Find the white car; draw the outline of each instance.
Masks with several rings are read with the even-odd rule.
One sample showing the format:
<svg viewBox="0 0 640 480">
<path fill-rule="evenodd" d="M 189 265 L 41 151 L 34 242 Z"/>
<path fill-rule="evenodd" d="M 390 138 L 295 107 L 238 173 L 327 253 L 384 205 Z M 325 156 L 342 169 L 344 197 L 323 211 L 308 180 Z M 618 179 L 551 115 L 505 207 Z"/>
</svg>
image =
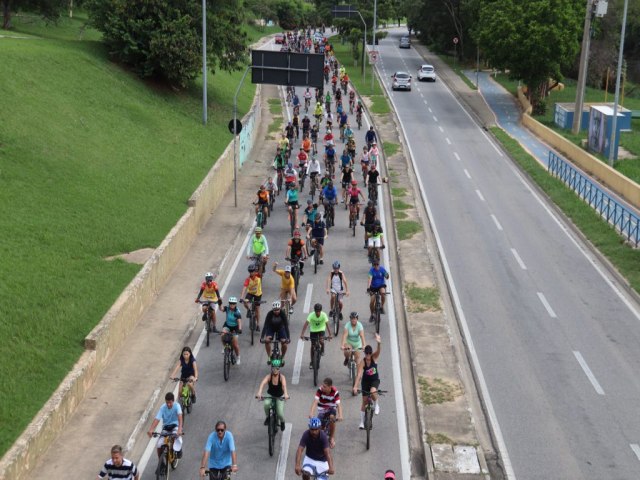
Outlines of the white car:
<svg viewBox="0 0 640 480">
<path fill-rule="evenodd" d="M 421 66 L 418 70 L 418 80 L 421 81 L 426 80 L 436 82 L 436 76 L 434 66 L 427 64 Z"/>
</svg>

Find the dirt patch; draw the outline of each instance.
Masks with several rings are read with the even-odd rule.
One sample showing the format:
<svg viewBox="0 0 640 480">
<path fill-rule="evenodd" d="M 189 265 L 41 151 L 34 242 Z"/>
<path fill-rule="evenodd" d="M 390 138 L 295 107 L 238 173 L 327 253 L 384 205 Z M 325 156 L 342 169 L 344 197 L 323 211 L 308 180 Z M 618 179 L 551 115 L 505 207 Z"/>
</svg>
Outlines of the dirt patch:
<svg viewBox="0 0 640 480">
<path fill-rule="evenodd" d="M 135 251 L 117 255 L 104 258 L 109 261 L 116 259 L 121 259 L 125 261 L 125 262 L 143 265 L 151 256 L 154 253 L 155 249 L 151 248 L 144 248 Z"/>
</svg>

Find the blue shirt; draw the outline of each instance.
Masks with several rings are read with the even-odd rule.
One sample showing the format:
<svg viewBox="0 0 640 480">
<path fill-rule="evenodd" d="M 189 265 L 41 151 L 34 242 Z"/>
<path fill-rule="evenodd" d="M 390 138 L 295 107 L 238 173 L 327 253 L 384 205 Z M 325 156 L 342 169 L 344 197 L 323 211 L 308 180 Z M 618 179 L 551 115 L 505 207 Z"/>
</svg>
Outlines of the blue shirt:
<svg viewBox="0 0 640 480">
<path fill-rule="evenodd" d="M 232 310 L 227 306 L 223 308 L 225 308 L 226 318 L 226 325 L 230 327 L 237 327 L 238 325 L 237 319 L 241 318 L 241 314 L 237 307 L 236 308 L 235 310 Z"/>
<path fill-rule="evenodd" d="M 231 453 L 235 451 L 235 445 L 232 433 L 227 430 L 225 433 L 221 442 L 218 438 L 217 432 L 213 431 L 209 436 L 205 447 L 205 451 L 209 452 L 208 469 L 223 469 L 232 465 L 232 458 Z"/>
<path fill-rule="evenodd" d="M 342 154 L 341 157 L 342 165 L 344 166 L 351 163 L 351 156 L 348 154 Z"/>
<path fill-rule="evenodd" d="M 345 111 L 340 117 L 339 122 L 342 125 L 346 124 L 348 120 L 348 117 Z"/>
<path fill-rule="evenodd" d="M 330 200 L 335 200 L 337 197 L 337 191 L 335 187 L 333 187 L 325 186 L 322 191 L 322 194 L 325 199 Z"/>
<path fill-rule="evenodd" d="M 179 402 L 174 402 L 171 409 L 168 408 L 166 403 L 162 405 L 157 414 L 155 419 L 162 421 L 163 428 L 168 425 L 172 424 L 178 426 L 179 422 L 178 416 L 183 414 Z"/>
<path fill-rule="evenodd" d="M 380 266 L 378 270 L 373 267 L 372 266 L 369 272 L 369 276 L 372 278 L 370 286 L 372 288 L 377 288 L 381 287 L 385 284 L 385 280 L 388 273 L 384 268 L 385 267 Z"/>
</svg>

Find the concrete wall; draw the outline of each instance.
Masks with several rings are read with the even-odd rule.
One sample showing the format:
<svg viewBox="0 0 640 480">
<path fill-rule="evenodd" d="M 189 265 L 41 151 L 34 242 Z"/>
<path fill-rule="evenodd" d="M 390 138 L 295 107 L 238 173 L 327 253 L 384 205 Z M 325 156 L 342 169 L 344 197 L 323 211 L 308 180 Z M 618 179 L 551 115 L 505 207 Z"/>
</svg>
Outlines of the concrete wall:
<svg viewBox="0 0 640 480">
<path fill-rule="evenodd" d="M 20 480 L 29 478 L 29 473 L 42 453 L 50 446 L 84 397 L 86 393 L 123 341 L 134 329 L 143 312 L 151 303 L 212 213 L 220 203 L 221 199 L 233 185 L 233 142 L 231 142 L 216 162 L 189 200 L 187 210 L 136 276 L 126 288 L 96 327 L 85 338 L 85 351 L 69 374 L 11 448 L 0 461 L 0 480 Z M 258 85 L 251 110 L 241 121 L 258 125 L 261 119 L 260 96 L 261 89 Z M 245 149 L 248 153 L 255 143 L 257 135 L 248 135 Z"/>
</svg>

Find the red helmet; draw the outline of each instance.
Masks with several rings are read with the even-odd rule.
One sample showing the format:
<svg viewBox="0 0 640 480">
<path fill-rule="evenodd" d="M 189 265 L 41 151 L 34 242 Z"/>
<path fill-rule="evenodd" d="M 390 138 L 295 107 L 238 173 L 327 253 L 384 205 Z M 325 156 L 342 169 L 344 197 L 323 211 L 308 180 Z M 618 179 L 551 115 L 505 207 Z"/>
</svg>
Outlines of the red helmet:
<svg viewBox="0 0 640 480">
<path fill-rule="evenodd" d="M 357 179 L 356 181 L 355 179 L 351 181 L 351 184 L 355 186 L 356 184 L 357 186 Z"/>
</svg>

